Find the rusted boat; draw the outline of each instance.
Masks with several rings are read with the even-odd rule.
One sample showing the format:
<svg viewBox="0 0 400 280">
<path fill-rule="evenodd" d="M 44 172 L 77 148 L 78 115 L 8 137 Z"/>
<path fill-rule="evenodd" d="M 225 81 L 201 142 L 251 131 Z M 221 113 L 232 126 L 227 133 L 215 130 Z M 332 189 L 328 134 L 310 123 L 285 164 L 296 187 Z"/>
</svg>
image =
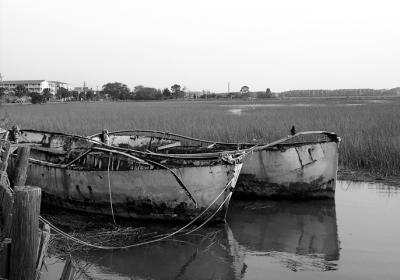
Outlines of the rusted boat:
<svg viewBox="0 0 400 280">
<path fill-rule="evenodd" d="M 29 145 L 31 149 L 27 178 L 27 184 L 41 187 L 43 191 L 43 202 L 55 206 L 92 213 L 97 213 L 129 218 L 173 220 L 192 220 L 201 215 L 201 219 L 213 219 L 219 221 L 224 220 L 230 198 L 242 166 L 241 159 L 244 155 L 238 154 L 216 154 L 199 157 L 183 157 L 122 150 L 117 148 L 110 148 L 83 137 L 65 134 L 31 130 L 20 130 L 16 135 L 16 131 L 10 131 L 10 140 L 12 140 L 14 149 L 19 146 Z M 10 158 L 9 171 L 11 175 L 15 169 L 16 157 L 15 152 Z"/>
<path fill-rule="evenodd" d="M 253 143 L 227 143 L 202 140 L 166 132 L 146 130 L 127 130 L 111 132 L 104 130 L 102 133 L 90 136 L 91 140 L 100 141 L 111 146 L 179 156 L 184 157 L 203 156 L 223 151 L 227 152 L 237 150 L 245 151 L 252 148 L 252 152 L 246 157 L 235 191 L 235 196 L 302 198 L 334 198 L 338 164 L 338 151 L 340 139 L 334 132 L 314 131 L 301 132 L 273 142 L 268 144 L 258 144 L 255 148 Z"/>
</svg>

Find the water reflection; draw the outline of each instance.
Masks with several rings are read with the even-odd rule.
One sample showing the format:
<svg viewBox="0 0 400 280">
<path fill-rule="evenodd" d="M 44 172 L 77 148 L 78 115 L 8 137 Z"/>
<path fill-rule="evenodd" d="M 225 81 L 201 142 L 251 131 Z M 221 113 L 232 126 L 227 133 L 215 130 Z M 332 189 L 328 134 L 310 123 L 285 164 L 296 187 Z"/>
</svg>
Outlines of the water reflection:
<svg viewBox="0 0 400 280">
<path fill-rule="evenodd" d="M 316 270 L 323 271 L 336 269 L 336 262 L 339 258 L 339 245 L 334 201 L 310 201 L 302 203 L 291 201 L 250 201 L 246 202 L 232 201 L 227 225 L 216 225 L 202 229 L 198 232 L 149 246 L 120 251 L 110 252 L 98 251 L 77 255 L 80 265 L 86 267 L 87 274 L 94 275 L 95 279 L 247 279 L 249 256 L 263 257 L 266 262 L 277 263 L 284 269 L 293 271 L 302 270 Z M 157 230 L 172 231 L 171 227 L 157 225 Z"/>
<path fill-rule="evenodd" d="M 231 246 L 229 238 L 226 234 L 230 231 L 228 227 L 223 226 L 216 228 L 209 228 L 198 233 L 187 236 L 181 236 L 171 240 L 144 247 L 120 251 L 111 252 L 106 254 L 100 251 L 85 255 L 78 256 L 83 265 L 89 264 L 89 273 L 96 275 L 96 279 L 195 279 L 237 279 L 233 265 L 241 261 L 235 259 L 230 250 Z"/>
<path fill-rule="evenodd" d="M 223 105 L 219 105 L 222 107 L 228 107 L 231 109 L 227 109 L 227 113 L 235 115 L 241 115 L 245 113 L 251 113 L 252 111 L 261 110 L 267 108 L 290 107 L 344 107 L 363 106 L 367 103 L 268 103 L 266 104 L 245 104 Z M 376 102 L 370 101 L 370 103 L 385 103 L 377 101 Z"/>
<path fill-rule="evenodd" d="M 336 269 L 336 262 L 339 258 L 339 246 L 336 217 L 335 204 L 334 200 L 323 200 L 319 201 L 306 201 L 302 202 L 290 201 L 268 201 L 234 202 L 230 209 L 229 224 L 235 239 L 247 254 L 269 257 L 271 262 L 279 262 L 283 266 L 293 271 L 309 269 L 323 271 Z"/>
</svg>

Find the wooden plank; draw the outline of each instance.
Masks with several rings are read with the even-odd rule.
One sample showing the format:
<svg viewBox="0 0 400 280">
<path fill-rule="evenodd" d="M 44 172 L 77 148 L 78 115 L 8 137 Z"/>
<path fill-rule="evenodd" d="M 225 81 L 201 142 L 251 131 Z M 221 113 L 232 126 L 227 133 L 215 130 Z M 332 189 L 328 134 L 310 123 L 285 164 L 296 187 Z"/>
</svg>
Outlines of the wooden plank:
<svg viewBox="0 0 400 280">
<path fill-rule="evenodd" d="M 14 186 L 21 186 L 25 185 L 26 180 L 27 176 L 27 171 L 29 163 L 30 147 L 28 146 L 25 146 L 18 148 L 18 157 L 16 165 L 16 171 L 13 182 L 14 182 Z"/>
<path fill-rule="evenodd" d="M 39 244 L 39 223 L 41 194 L 41 189 L 37 187 L 22 186 L 14 186 L 14 209 L 11 236 L 12 242 L 11 249 L 10 280 L 30 280 L 35 279 Z"/>
</svg>

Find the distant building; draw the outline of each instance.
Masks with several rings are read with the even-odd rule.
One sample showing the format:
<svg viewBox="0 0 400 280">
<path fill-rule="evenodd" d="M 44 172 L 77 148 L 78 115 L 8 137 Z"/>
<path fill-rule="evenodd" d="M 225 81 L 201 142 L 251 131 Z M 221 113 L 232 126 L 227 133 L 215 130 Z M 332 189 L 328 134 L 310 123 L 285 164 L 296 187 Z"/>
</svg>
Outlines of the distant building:
<svg viewBox="0 0 400 280">
<path fill-rule="evenodd" d="M 1 81 L 0 84 L 0 88 L 4 88 L 8 91 L 13 91 L 18 85 L 22 85 L 30 92 L 42 93 L 45 88 L 49 88 L 51 93 L 55 94 L 59 88 L 65 88 L 69 90 L 73 88 L 70 84 L 63 82 L 56 81 L 40 80 L 12 80 L 10 81 Z"/>
</svg>

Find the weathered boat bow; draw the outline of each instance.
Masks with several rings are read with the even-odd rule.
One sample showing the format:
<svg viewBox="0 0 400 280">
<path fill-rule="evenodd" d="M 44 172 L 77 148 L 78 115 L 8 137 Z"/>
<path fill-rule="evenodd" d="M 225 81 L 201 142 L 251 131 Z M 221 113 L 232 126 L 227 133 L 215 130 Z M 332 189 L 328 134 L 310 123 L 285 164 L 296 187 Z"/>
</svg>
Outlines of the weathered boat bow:
<svg viewBox="0 0 400 280">
<path fill-rule="evenodd" d="M 235 194 L 243 196 L 272 197 L 305 198 L 334 198 L 335 189 L 337 177 L 338 161 L 338 150 L 341 139 L 334 132 L 318 131 L 309 131 L 295 134 L 266 145 L 256 147 L 255 152 L 247 157 L 239 179 Z"/>
</svg>

